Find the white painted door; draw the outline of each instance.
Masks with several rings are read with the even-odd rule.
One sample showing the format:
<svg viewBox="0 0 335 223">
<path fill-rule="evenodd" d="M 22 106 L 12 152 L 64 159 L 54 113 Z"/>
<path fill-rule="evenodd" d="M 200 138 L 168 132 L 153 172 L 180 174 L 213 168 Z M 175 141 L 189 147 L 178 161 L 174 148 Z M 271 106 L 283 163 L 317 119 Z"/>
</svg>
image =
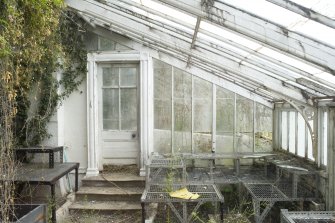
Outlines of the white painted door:
<svg viewBox="0 0 335 223">
<path fill-rule="evenodd" d="M 102 164 L 137 164 L 139 155 L 138 136 L 138 81 L 139 65 L 134 63 L 105 63 L 103 64 L 99 64 L 98 69 L 99 95 L 99 117 L 100 141 L 102 156 Z"/>
</svg>

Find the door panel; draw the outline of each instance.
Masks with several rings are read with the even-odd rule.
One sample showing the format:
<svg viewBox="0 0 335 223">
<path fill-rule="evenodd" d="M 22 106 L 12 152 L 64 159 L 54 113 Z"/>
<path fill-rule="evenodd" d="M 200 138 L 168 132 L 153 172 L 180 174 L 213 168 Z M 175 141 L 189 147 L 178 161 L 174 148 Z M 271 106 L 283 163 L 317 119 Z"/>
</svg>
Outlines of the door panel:
<svg viewBox="0 0 335 223">
<path fill-rule="evenodd" d="M 138 138 L 138 89 L 137 83 L 138 77 L 138 64 L 127 64 L 107 63 L 98 65 L 99 98 L 99 123 L 102 157 L 103 164 L 133 164 L 137 163 L 137 158 L 139 153 Z"/>
</svg>

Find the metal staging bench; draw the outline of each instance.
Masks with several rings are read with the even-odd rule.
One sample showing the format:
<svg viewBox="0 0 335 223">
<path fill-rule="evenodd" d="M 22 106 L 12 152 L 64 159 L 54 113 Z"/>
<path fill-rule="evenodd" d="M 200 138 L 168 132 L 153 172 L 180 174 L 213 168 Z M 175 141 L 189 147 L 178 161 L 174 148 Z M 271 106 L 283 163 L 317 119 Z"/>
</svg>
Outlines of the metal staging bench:
<svg viewBox="0 0 335 223">
<path fill-rule="evenodd" d="M 146 189 L 142 195 L 141 199 L 142 211 L 142 222 L 144 223 L 146 214 L 145 211 L 145 204 L 150 203 L 164 203 L 168 205 L 181 223 L 191 222 L 192 218 L 192 213 L 196 213 L 196 212 L 201 205 L 207 202 L 220 202 L 220 216 L 223 221 L 223 205 L 224 199 L 222 195 L 215 185 L 211 184 L 205 185 L 187 185 L 186 187 L 190 193 L 196 193 L 200 195 L 198 199 L 182 199 L 170 197 L 169 193 L 167 192 L 166 185 L 151 185 Z M 196 204 L 193 210 L 188 214 L 187 205 L 191 203 Z M 185 186 L 183 185 L 178 185 L 174 184 L 172 187 L 173 192 Z M 179 212 L 175 205 L 180 203 L 182 206 L 182 213 Z"/>
<path fill-rule="evenodd" d="M 220 202 L 221 220 L 223 219 L 223 205 L 224 199 L 221 193 L 213 183 L 205 184 L 191 184 L 186 182 L 186 165 L 181 157 L 171 157 L 167 158 L 159 155 L 152 155 L 146 167 L 146 174 L 147 178 L 145 191 L 143 193 L 141 198 L 142 212 L 142 222 L 145 223 L 146 210 L 145 205 L 149 203 L 164 203 L 169 206 L 180 222 L 185 223 L 192 221 L 192 213 L 196 212 L 203 203 L 210 202 Z M 185 187 L 188 189 L 189 192 L 201 195 L 196 199 L 186 199 L 174 198 L 169 195 L 168 191 L 174 191 Z M 188 204 L 195 204 L 195 207 L 188 213 Z M 176 207 L 177 203 L 182 205 L 182 213 L 179 212 Z M 170 171 L 179 172 L 176 176 L 172 175 L 169 175 Z M 165 180 L 170 177 L 174 178 L 169 181 Z"/>
<path fill-rule="evenodd" d="M 298 188 L 299 178 L 302 176 L 310 175 L 315 177 L 317 176 L 316 171 L 309 170 L 299 167 L 295 166 L 289 162 L 272 162 L 276 168 L 276 181 L 272 183 L 252 183 L 244 182 L 245 187 L 252 197 L 255 214 L 255 219 L 256 223 L 260 223 L 263 222 L 268 213 L 275 203 L 281 201 L 287 201 L 291 202 L 296 201 L 304 201 L 313 200 L 317 198 L 317 192 L 313 193 L 309 191 L 303 187 Z M 281 174 L 288 174 L 287 178 L 289 176 L 291 177 L 283 180 Z M 261 203 L 265 204 L 265 207 L 261 213 Z"/>
<path fill-rule="evenodd" d="M 51 190 L 52 214 L 52 223 L 56 223 L 56 216 L 55 193 L 55 185 L 58 180 L 75 169 L 75 191 L 79 190 L 78 189 L 78 173 L 79 163 L 60 163 L 54 165 L 54 168 L 50 168 L 43 164 L 23 164 L 18 170 L 14 178 L 14 183 L 25 183 L 39 185 L 49 185 Z"/>
<path fill-rule="evenodd" d="M 54 147 L 50 146 L 35 146 L 37 147 L 33 147 L 19 148 L 15 149 L 15 151 L 17 155 L 21 153 L 48 153 L 49 155 L 49 168 L 53 168 L 54 166 L 55 161 L 54 160 L 54 153 L 59 152 L 59 162 L 62 163 L 63 163 L 63 146 Z"/>
<path fill-rule="evenodd" d="M 297 211 L 292 212 L 282 208 L 281 213 L 281 223 L 331 223 L 335 222 L 335 211 Z"/>
</svg>

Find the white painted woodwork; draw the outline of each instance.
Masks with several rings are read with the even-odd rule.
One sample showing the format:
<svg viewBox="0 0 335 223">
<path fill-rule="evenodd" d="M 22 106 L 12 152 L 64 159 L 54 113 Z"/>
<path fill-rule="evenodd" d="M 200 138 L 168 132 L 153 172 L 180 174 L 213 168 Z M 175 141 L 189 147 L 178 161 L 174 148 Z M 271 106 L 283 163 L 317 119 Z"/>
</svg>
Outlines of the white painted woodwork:
<svg viewBox="0 0 335 223">
<path fill-rule="evenodd" d="M 137 153 L 137 163 L 143 174 L 145 160 L 148 155 L 149 136 L 150 132 L 148 130 L 151 123 L 147 121 L 148 115 L 153 113 L 149 109 L 151 105 L 148 104 L 153 103 L 148 100 L 148 95 L 150 95 L 147 82 L 149 78 L 148 76 L 149 72 L 148 65 L 148 55 L 144 53 L 140 53 L 133 51 L 126 51 L 124 52 L 114 52 L 92 53 L 88 53 L 88 64 L 87 87 L 87 115 L 88 130 L 87 134 L 88 146 L 88 162 L 87 175 L 98 175 L 100 170 L 103 168 L 103 155 L 102 147 L 104 143 L 108 145 L 109 141 L 103 143 L 99 123 L 99 98 L 98 67 L 101 63 L 124 62 L 134 62 L 139 63 L 139 82 L 140 90 L 139 97 L 139 127 L 138 131 L 139 149 L 138 153 L 133 150 L 129 151 L 130 155 L 134 156 L 134 153 Z M 115 145 L 115 153 L 117 154 L 120 164 L 131 161 L 132 160 L 118 152 L 124 148 L 114 141 Z M 106 154 L 106 157 L 115 156 L 114 151 L 113 154 Z"/>
<path fill-rule="evenodd" d="M 99 98 L 98 102 L 99 108 L 99 126 L 100 142 L 102 157 L 102 164 L 121 164 L 125 165 L 130 164 L 137 164 L 139 156 L 138 133 L 138 95 L 138 88 L 137 83 L 139 67 L 138 64 L 130 63 L 123 63 L 112 62 L 108 63 L 98 63 L 98 90 Z M 134 96 L 125 98 L 123 94 L 131 91 Z M 123 78 L 128 74 L 123 73 L 128 69 L 131 69 L 129 78 Z M 125 110 L 121 108 L 125 106 L 129 107 Z M 113 98 L 114 94 L 117 96 Z"/>
<path fill-rule="evenodd" d="M 94 31 L 100 35 L 111 38 L 115 41 L 123 45 L 127 46 L 136 50 L 140 52 L 146 52 L 150 53 L 150 56 L 172 65 L 203 79 L 211 82 L 217 85 L 229 90 L 237 93 L 244 97 L 245 97 L 251 100 L 254 100 L 268 107 L 273 107 L 273 104 L 271 103 L 263 97 L 256 94 L 254 94 L 258 92 L 254 92 L 247 90 L 246 86 L 241 87 L 231 82 L 224 80 L 214 73 L 202 69 L 194 66 L 188 67 L 186 62 L 179 59 L 161 51 L 155 50 L 144 45 L 127 39 L 120 35 L 102 28 L 97 27 Z"/>
<path fill-rule="evenodd" d="M 275 49 L 283 52 L 287 52 L 300 58 L 305 61 L 313 63 L 323 69 L 331 71 L 335 69 L 335 63 L 334 59 L 335 53 L 335 48 L 319 41 L 307 37 L 298 33 L 289 30 L 281 26 L 247 12 L 225 3 L 224 0 L 216 1 L 213 8 L 210 10 L 210 14 L 208 14 L 202 10 L 200 0 L 159 0 L 160 3 L 164 3 L 175 8 L 183 11 L 195 16 L 201 16 L 202 18 L 220 26 L 224 26 L 232 30 L 261 44 L 265 44 Z"/>
<path fill-rule="evenodd" d="M 222 69 L 222 75 L 226 75 L 225 71 L 229 70 L 234 76 L 239 77 L 242 73 L 243 78 L 252 82 L 260 83 L 261 88 L 268 89 L 272 89 L 275 93 L 282 94 L 290 98 L 304 102 L 305 100 L 300 91 L 295 89 L 284 86 L 281 81 L 266 75 L 262 69 L 258 67 L 257 69 L 251 66 L 247 66 L 246 63 L 241 63 L 234 58 L 221 55 L 212 52 L 206 49 L 196 50 L 189 49 L 189 43 L 182 40 L 179 40 L 168 34 L 157 30 L 153 30 L 149 27 L 133 20 L 117 14 L 118 13 L 109 7 L 107 10 L 105 5 L 95 2 L 89 2 L 92 0 L 86 0 L 78 6 L 84 13 L 93 14 L 95 11 L 94 19 L 97 20 L 98 18 L 102 20 L 102 27 L 108 21 L 113 21 L 113 30 L 118 30 L 131 37 L 136 37 L 136 35 L 145 36 L 148 41 L 161 46 L 165 46 L 165 48 L 173 49 L 177 52 L 180 51 L 184 54 L 186 54 L 200 60 L 204 63 Z"/>
</svg>

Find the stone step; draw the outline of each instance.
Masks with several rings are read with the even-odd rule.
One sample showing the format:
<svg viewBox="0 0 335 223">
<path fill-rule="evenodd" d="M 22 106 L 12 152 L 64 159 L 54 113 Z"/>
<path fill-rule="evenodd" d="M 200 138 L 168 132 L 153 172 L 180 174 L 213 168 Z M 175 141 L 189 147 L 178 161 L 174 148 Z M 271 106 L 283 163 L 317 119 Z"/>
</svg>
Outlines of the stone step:
<svg viewBox="0 0 335 223">
<path fill-rule="evenodd" d="M 144 190 L 144 187 L 90 187 L 82 186 L 76 193 L 76 201 L 85 201 L 89 202 L 94 201 L 138 201 L 139 203 L 142 194 Z"/>
<path fill-rule="evenodd" d="M 118 212 L 128 212 L 132 213 L 135 211 L 139 211 L 141 210 L 141 206 L 139 202 L 113 201 L 76 201 L 70 206 L 69 207 L 69 212 L 72 214 L 84 214 L 84 213 L 89 215 L 94 214 L 102 214 L 109 215 Z"/>
<path fill-rule="evenodd" d="M 82 180 L 82 184 L 83 186 L 94 187 L 108 187 L 112 186 L 123 187 L 144 187 L 145 185 L 145 177 L 141 177 L 137 175 L 128 173 L 110 173 L 106 174 L 102 174 L 98 176 L 87 177 L 83 179 Z"/>
</svg>

